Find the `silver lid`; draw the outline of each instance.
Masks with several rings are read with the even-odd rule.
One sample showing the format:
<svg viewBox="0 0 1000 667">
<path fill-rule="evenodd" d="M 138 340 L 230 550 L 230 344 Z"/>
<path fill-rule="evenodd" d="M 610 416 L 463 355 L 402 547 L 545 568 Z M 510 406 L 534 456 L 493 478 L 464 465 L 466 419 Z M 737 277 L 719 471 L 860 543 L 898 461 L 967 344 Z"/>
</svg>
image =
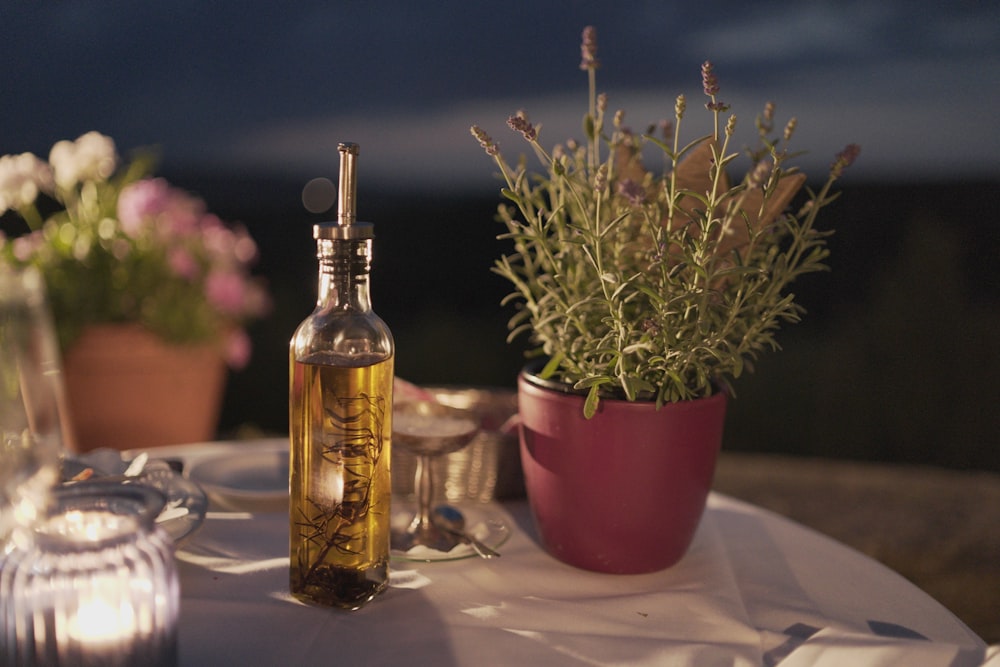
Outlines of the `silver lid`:
<svg viewBox="0 0 1000 667">
<path fill-rule="evenodd" d="M 374 238 L 374 227 L 372 223 L 366 222 L 357 222 L 348 226 L 342 226 L 333 221 L 318 223 L 313 226 L 313 235 L 316 240 L 361 240 Z"/>
</svg>

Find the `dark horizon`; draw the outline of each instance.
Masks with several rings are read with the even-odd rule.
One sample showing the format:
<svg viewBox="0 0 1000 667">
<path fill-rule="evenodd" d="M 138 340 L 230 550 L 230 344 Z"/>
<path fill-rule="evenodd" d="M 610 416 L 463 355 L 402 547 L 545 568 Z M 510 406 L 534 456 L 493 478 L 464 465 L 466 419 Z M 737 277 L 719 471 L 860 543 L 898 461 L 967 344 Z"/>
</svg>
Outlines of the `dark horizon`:
<svg viewBox="0 0 1000 667">
<path fill-rule="evenodd" d="M 735 450 L 940 465 L 953 468 L 1000 471 L 1000 455 L 992 444 L 1000 427 L 1000 416 L 990 407 L 1000 400 L 994 379 L 1000 369 L 987 344 L 1000 327 L 1000 282 L 993 277 L 992 260 L 1000 254 L 1000 239 L 992 231 L 994 193 L 1000 182 L 903 184 L 849 183 L 840 188 L 840 199 L 823 212 L 819 226 L 836 230 L 830 241 L 829 272 L 807 276 L 793 288 L 807 311 L 801 324 L 786 327 L 777 337 L 784 350 L 761 357 L 756 373 L 738 380 L 724 447 Z M 506 246 L 495 238 L 501 227 L 493 218 L 500 195 L 416 194 L 362 186 L 358 194 L 359 216 L 374 223 L 373 299 L 376 311 L 387 321 L 397 339 L 397 374 L 418 384 L 513 387 L 526 341 L 505 342 L 510 311 L 499 306 L 509 287 L 489 269 Z M 231 435 L 245 429 L 280 433 L 287 423 L 287 343 L 295 326 L 313 309 L 317 276 L 310 225 L 328 216 L 306 212 L 299 199 L 302 184 L 293 179 L 243 181 L 168 173 L 181 186 L 199 185 L 213 212 L 246 223 L 262 249 L 259 270 L 270 281 L 277 307 L 271 317 L 251 329 L 256 349 L 249 369 L 231 376 L 220 430 Z M 886 406 L 879 420 L 871 411 L 873 405 Z M 841 410 L 856 415 L 844 420 Z"/>
</svg>

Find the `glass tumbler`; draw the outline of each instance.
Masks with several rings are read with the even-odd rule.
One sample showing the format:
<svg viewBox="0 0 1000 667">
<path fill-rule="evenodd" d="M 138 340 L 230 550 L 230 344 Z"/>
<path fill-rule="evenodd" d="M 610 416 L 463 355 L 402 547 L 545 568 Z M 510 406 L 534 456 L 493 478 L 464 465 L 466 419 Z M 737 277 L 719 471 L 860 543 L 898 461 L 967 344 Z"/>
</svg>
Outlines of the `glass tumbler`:
<svg viewBox="0 0 1000 667">
<path fill-rule="evenodd" d="M 0 664 L 16 667 L 39 666 L 108 667 L 130 665 L 165 667 L 177 665 L 177 620 L 179 609 L 179 586 L 171 539 L 154 521 L 166 501 L 157 490 L 137 484 L 124 485 L 111 482 L 85 482 L 56 489 L 49 512 L 31 527 L 21 526 L 14 531 L 0 560 Z"/>
</svg>

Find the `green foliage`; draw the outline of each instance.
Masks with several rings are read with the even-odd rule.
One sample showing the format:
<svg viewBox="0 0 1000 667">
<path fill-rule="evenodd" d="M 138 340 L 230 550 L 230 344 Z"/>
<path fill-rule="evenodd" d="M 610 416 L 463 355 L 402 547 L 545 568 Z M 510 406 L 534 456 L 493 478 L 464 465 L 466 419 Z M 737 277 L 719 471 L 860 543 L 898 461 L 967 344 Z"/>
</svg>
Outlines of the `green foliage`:
<svg viewBox="0 0 1000 667">
<path fill-rule="evenodd" d="M 739 156 L 730 146 L 736 117 L 730 116 L 721 132 L 718 127 L 727 108 L 705 84 L 716 129 L 713 134 L 682 144 L 681 129 L 687 100 L 677 97 L 671 132 L 660 140 L 650 131 L 638 137 L 622 125 L 622 111 L 607 124 L 604 96 L 595 96 L 594 67 L 590 67 L 590 107 L 584 121 L 587 143 L 568 142 L 546 151 L 524 112 L 510 118 L 509 125 L 524 136 L 544 170 L 531 173 L 523 156 L 515 166 L 506 161 L 491 138 L 477 126 L 472 132 L 499 166 L 506 183 L 498 215 L 508 230 L 497 237 L 512 243 L 514 251 L 499 258 L 493 269 L 515 288 L 505 300 L 518 308 L 509 323 L 510 339 L 526 334 L 535 347 L 531 354 L 550 358 L 541 375 L 563 381 L 588 394 L 586 414 L 593 415 L 600 396 L 655 400 L 659 404 L 707 396 L 750 369 L 760 353 L 779 348 L 775 335 L 783 324 L 798 321 L 803 311 L 788 288 L 799 276 L 825 269 L 827 232 L 814 227 L 818 212 L 832 201 L 830 186 L 860 150 L 852 145 L 837 157 L 825 184 L 794 211 L 787 207 L 806 177 L 785 164 L 795 121 L 790 121 L 778 137 L 772 131 L 773 105 L 769 105 L 758 119 L 759 146 L 748 151 L 745 175 L 731 188 L 727 177 Z M 668 168 L 659 176 L 643 167 L 644 149 L 659 152 Z"/>
</svg>

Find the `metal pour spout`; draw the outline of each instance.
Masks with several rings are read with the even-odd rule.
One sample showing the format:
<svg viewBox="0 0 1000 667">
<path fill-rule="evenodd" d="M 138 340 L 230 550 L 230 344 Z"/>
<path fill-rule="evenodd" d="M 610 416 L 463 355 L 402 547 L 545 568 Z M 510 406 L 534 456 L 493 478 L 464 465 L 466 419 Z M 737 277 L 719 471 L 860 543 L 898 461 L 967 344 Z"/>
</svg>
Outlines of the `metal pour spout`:
<svg viewBox="0 0 1000 667">
<path fill-rule="evenodd" d="M 358 144 L 346 142 L 337 144 L 340 155 L 339 192 L 337 224 L 341 226 L 350 226 L 356 222 L 356 196 L 357 190 L 356 165 L 359 148 Z"/>
<path fill-rule="evenodd" d="M 372 223 L 357 221 L 356 201 L 357 197 L 357 159 L 359 152 L 359 145 L 351 142 L 338 143 L 338 150 L 340 154 L 340 166 L 337 217 L 335 221 L 319 223 L 313 227 L 313 238 L 331 240 L 360 240 L 371 239 L 374 235 Z"/>
</svg>

